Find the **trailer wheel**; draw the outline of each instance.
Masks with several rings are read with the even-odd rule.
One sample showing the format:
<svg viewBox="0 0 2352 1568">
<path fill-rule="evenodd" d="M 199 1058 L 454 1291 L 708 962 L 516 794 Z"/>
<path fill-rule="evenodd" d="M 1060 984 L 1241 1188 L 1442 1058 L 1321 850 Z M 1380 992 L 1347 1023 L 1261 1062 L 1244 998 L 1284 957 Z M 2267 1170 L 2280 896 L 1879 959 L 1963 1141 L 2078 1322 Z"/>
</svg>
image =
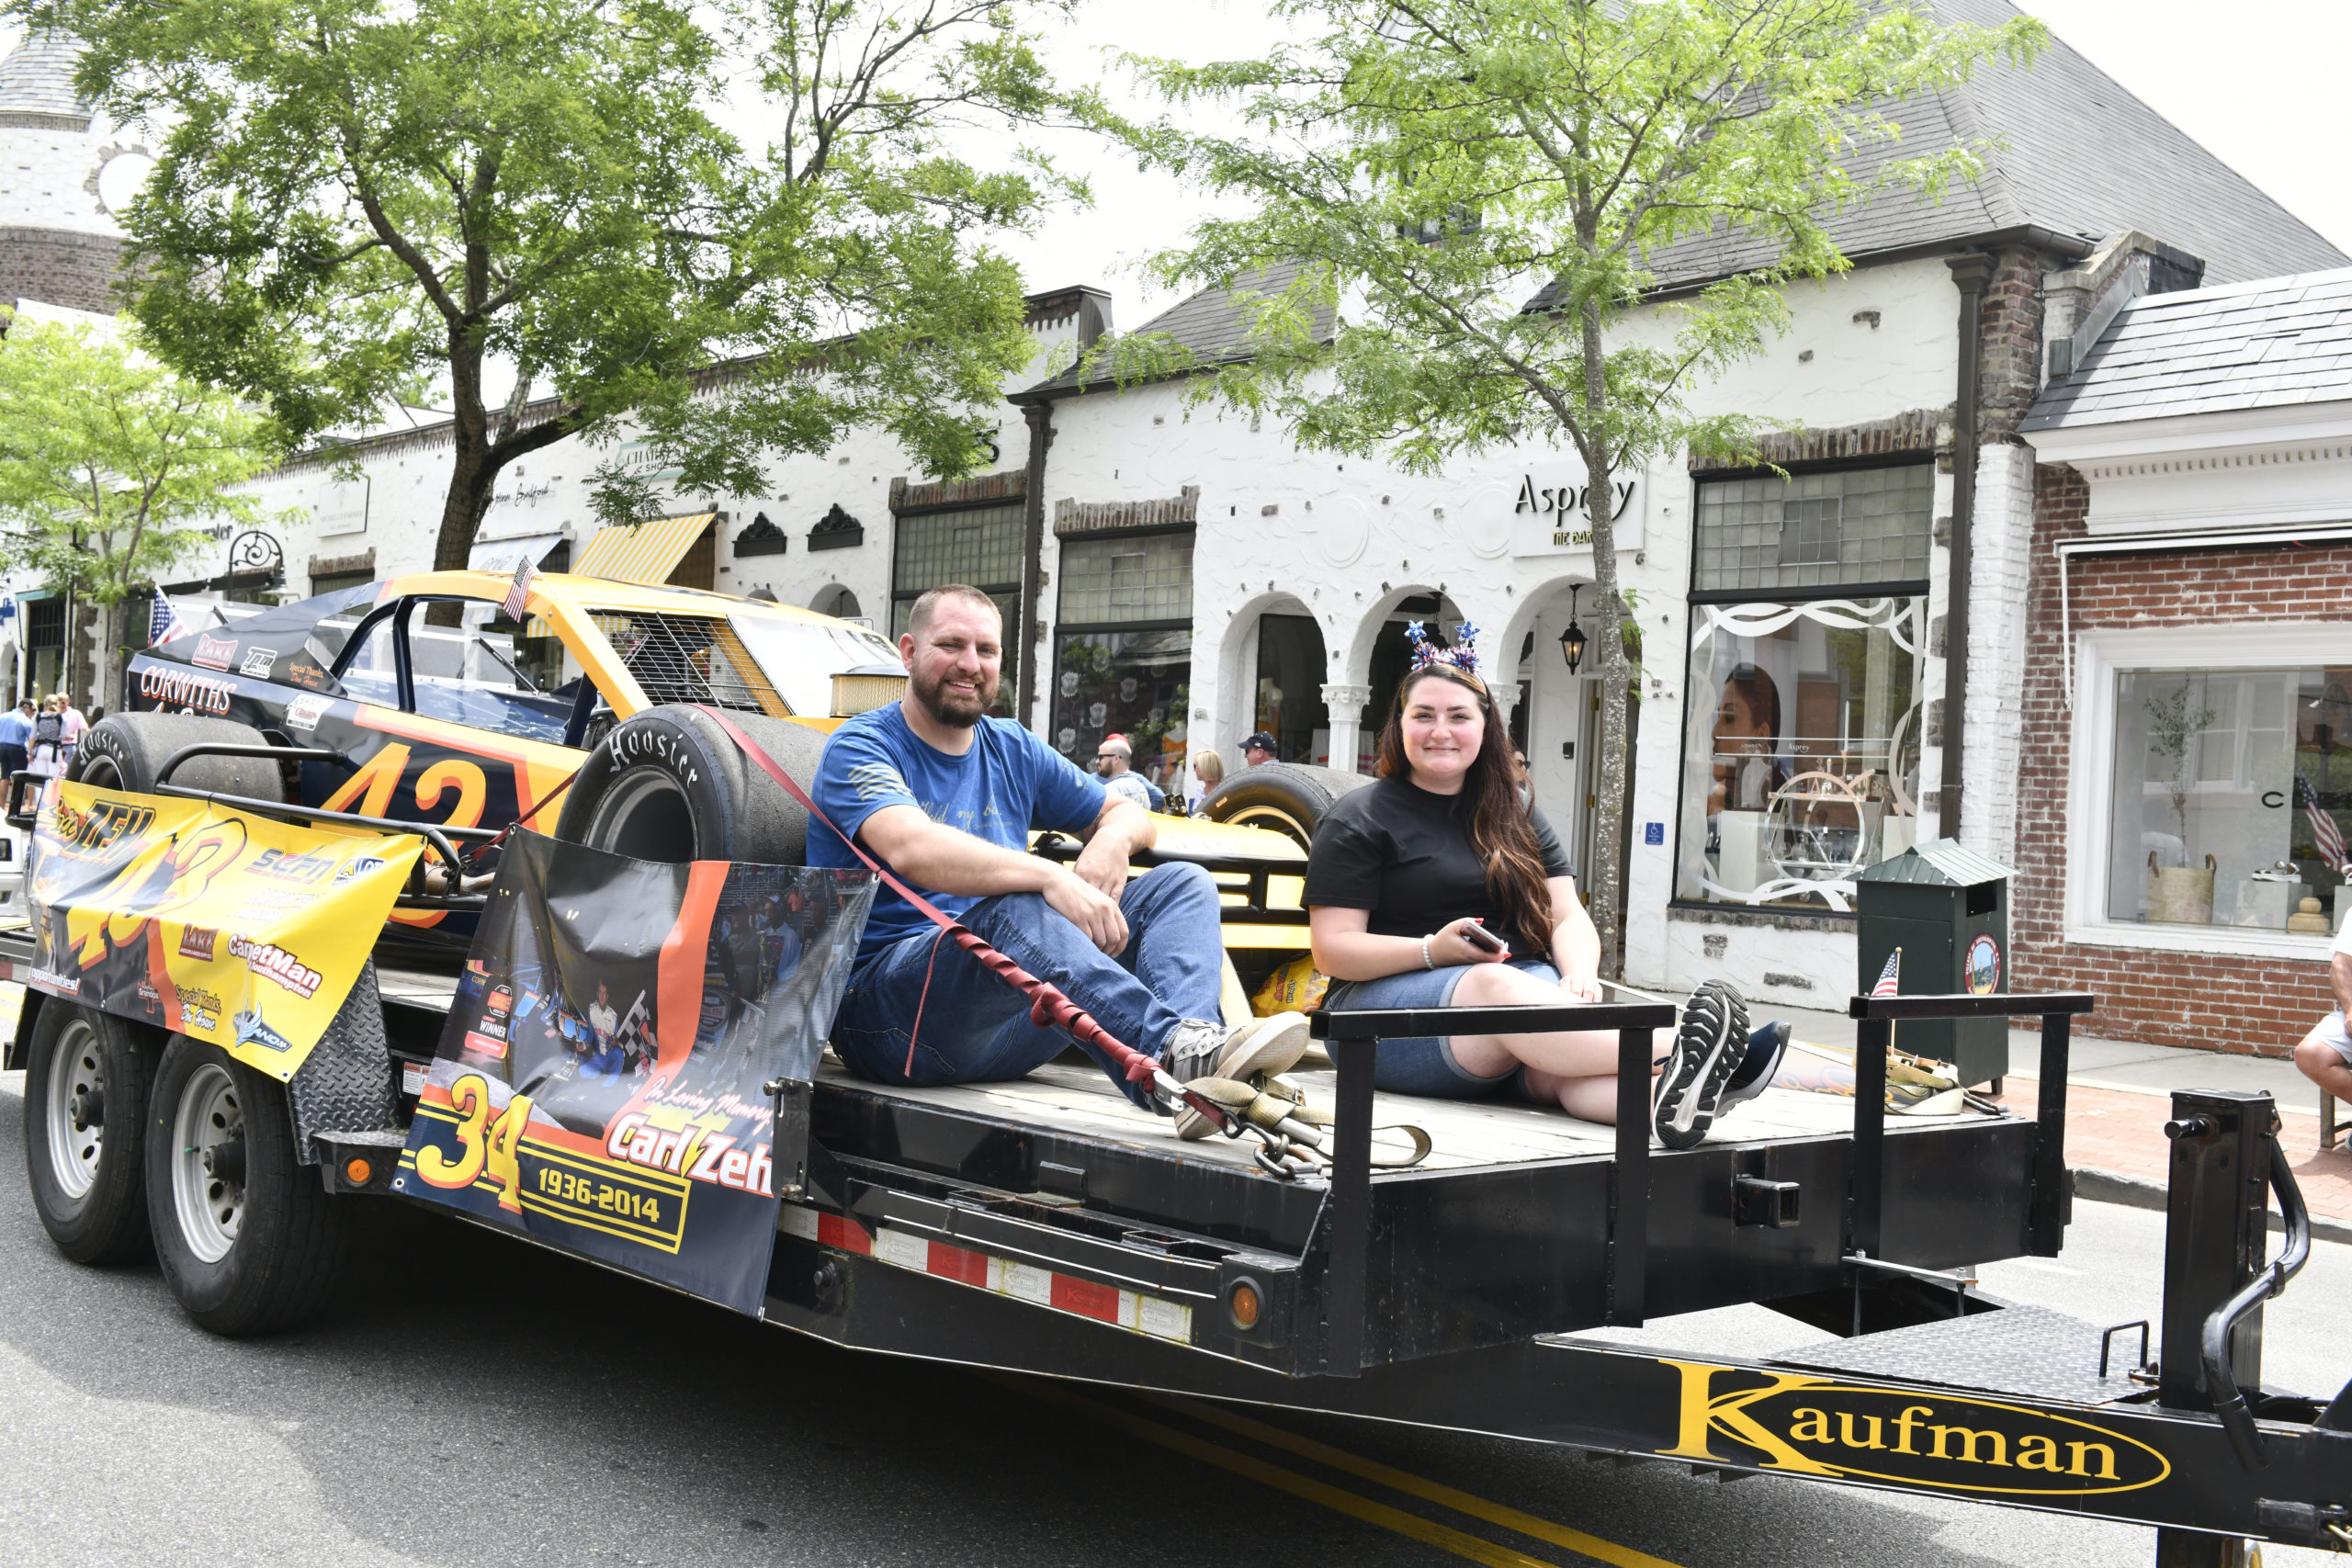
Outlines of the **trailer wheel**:
<svg viewBox="0 0 2352 1568">
<path fill-rule="evenodd" d="M 1301 764 L 1269 762 L 1229 775 L 1204 798 L 1203 812 L 1213 820 L 1271 829 L 1284 834 L 1304 848 L 1308 847 L 1320 818 L 1339 798 L 1374 782 L 1365 776 Z"/>
<path fill-rule="evenodd" d="M 146 1158 L 148 1206 L 159 1264 L 176 1302 L 200 1327 L 227 1336 L 246 1335 L 292 1325 L 316 1314 L 336 1283 L 344 1251 L 345 1215 L 343 1201 L 326 1192 L 317 1170 L 299 1165 L 289 1104 L 284 1088 L 235 1061 L 221 1047 L 175 1034 L 164 1053 L 150 1101 Z"/>
<path fill-rule="evenodd" d="M 648 861 L 673 863 L 712 859 L 788 865 L 804 864 L 808 827 L 806 811 L 742 752 L 711 717 L 698 711 L 673 704 L 643 710 L 617 726 L 590 753 L 567 794 L 556 831 L 557 838 Z M 807 726 L 756 715 L 729 714 L 733 722 L 805 789 L 811 784 L 825 736 Z"/>
<path fill-rule="evenodd" d="M 158 1049 L 151 1029 L 51 998 L 41 1008 L 27 1053 L 24 1095 L 24 1136 L 28 1184 L 40 1222 L 62 1254 L 79 1264 L 106 1264 L 137 1260 L 151 1250 L 149 1221 L 143 1189 L 142 1133 Z"/>
<path fill-rule="evenodd" d="M 66 776 L 74 781 L 136 793 L 153 793 L 164 764 L 179 748 L 202 742 L 262 746 L 266 741 L 259 729 L 227 719 L 151 712 L 109 715 L 82 737 Z M 208 792 L 277 801 L 287 797 L 278 764 L 264 759 L 209 756 L 191 759 L 173 773 L 172 784 Z"/>
</svg>

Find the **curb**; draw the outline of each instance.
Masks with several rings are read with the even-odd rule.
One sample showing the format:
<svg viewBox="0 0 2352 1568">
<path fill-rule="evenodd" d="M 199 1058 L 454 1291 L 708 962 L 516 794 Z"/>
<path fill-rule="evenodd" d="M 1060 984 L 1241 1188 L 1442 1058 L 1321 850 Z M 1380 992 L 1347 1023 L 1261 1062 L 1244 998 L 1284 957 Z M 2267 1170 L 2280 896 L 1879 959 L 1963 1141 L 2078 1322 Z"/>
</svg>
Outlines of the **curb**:
<svg viewBox="0 0 2352 1568">
<path fill-rule="evenodd" d="M 2161 1212 L 2167 1208 L 2167 1191 L 2164 1185 L 2142 1179 L 2078 1167 L 2073 1170 L 2074 1196 L 2084 1201 L 2111 1203 Z M 2312 1215 L 2311 1226 L 2313 1238 L 2352 1245 L 2352 1223 L 2319 1215 Z M 2275 1212 L 2269 1215 L 2269 1230 L 2283 1235 L 2283 1219 Z"/>
</svg>

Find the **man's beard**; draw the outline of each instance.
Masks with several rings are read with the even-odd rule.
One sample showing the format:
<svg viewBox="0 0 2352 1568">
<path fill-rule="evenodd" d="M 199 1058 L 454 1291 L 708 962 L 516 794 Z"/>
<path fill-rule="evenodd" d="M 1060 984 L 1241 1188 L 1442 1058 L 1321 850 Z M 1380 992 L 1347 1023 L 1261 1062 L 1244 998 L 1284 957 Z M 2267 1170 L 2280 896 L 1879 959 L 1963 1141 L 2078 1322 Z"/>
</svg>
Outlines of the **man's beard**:
<svg viewBox="0 0 2352 1568">
<path fill-rule="evenodd" d="M 998 681 L 982 672 L 977 679 L 978 691 L 971 698 L 950 691 L 945 677 L 926 684 L 918 677 L 910 677 L 910 688 L 917 702 L 934 722 L 953 728 L 971 728 L 977 725 L 997 695 Z"/>
</svg>

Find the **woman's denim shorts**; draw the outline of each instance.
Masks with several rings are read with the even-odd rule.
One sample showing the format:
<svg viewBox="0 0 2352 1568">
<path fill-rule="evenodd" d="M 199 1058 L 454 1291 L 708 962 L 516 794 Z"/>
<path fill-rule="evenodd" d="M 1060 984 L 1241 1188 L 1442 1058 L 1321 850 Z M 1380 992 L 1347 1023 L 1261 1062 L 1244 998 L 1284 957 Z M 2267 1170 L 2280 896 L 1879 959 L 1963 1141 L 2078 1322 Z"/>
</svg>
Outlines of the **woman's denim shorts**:
<svg viewBox="0 0 2352 1568">
<path fill-rule="evenodd" d="M 1509 1089 L 1518 1092 L 1519 1067 L 1488 1078 L 1471 1074 L 1455 1060 L 1449 1037 L 1430 1036 L 1383 1040 L 1377 1049 L 1374 1083 L 1379 1091 L 1437 1098 L 1464 1100 L 1487 1098 Z M 1413 970 L 1363 982 L 1334 982 L 1324 1000 L 1323 1009 L 1433 1009 L 1450 1006 L 1460 980 L 1478 964 Z M 1530 959 L 1513 959 L 1510 966 L 1556 984 L 1561 976 L 1550 964 Z"/>
</svg>

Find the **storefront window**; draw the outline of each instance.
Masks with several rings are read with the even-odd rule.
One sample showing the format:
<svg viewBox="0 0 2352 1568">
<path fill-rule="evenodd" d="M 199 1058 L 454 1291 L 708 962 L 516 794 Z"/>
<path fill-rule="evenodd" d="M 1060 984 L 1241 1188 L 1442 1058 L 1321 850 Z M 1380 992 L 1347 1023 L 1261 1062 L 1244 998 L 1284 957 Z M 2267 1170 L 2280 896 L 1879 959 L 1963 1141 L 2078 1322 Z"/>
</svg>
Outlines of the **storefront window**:
<svg viewBox="0 0 2352 1568">
<path fill-rule="evenodd" d="M 2343 738 L 2352 720 L 2352 667 L 2210 671 L 2127 670 L 2117 675 L 2106 915 L 2116 921 L 2288 931 L 2304 898 L 2316 898 L 2327 931 L 2335 928 L 2347 824 L 2352 822 L 2352 751 Z"/>
<path fill-rule="evenodd" d="M 1915 841 L 1918 789 L 1921 646 L 1925 619 L 1924 597 L 1891 596 L 1797 604 L 1696 604 L 1690 663 L 1678 896 L 1689 900 L 1849 909 L 1855 873 Z"/>
<path fill-rule="evenodd" d="M 1023 507 L 1016 503 L 902 516 L 895 520 L 890 637 L 893 641 L 905 631 L 914 601 L 931 588 L 961 582 L 986 592 L 996 604 L 1005 629 L 999 699 L 989 711 L 1000 716 L 1009 716 L 1019 691 L 1018 638 Z"/>
<path fill-rule="evenodd" d="M 1132 747 L 1130 766 L 1166 792 L 1182 795 L 1184 780 L 1192 650 L 1193 531 L 1063 540 L 1058 569 L 1060 590 L 1048 739 L 1057 750 L 1089 768 L 1104 736 L 1124 734 Z"/>
</svg>

